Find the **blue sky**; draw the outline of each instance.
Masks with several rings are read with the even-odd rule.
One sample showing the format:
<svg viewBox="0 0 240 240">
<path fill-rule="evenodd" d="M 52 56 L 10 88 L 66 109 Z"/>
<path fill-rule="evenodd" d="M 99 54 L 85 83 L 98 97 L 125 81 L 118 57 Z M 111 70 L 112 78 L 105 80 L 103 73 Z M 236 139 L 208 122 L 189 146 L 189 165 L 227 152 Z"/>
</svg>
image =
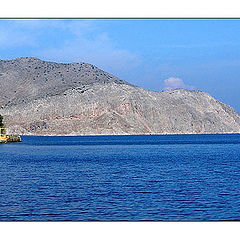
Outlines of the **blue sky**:
<svg viewBox="0 0 240 240">
<path fill-rule="evenodd" d="M 34 56 L 46 60 L 60 62 L 88 62 L 133 84 L 147 89 L 160 91 L 179 87 L 204 91 L 209 93 L 216 98 L 232 106 L 240 113 L 240 83 L 239 79 L 240 73 L 240 20 L 235 19 L 217 20 L 211 19 L 207 20 L 195 19 L 191 20 L 187 19 L 178 20 L 170 19 L 124 19 L 52 20 L 2 20 L 0 22 L 0 59 L 10 59 L 23 56 Z"/>
</svg>

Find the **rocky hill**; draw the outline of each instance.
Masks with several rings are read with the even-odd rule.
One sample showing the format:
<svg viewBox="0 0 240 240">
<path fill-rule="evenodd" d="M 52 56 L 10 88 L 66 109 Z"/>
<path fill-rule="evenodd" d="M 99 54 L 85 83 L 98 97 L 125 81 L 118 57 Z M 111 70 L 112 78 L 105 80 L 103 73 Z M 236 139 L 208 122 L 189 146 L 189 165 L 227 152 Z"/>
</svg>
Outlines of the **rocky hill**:
<svg viewBox="0 0 240 240">
<path fill-rule="evenodd" d="M 227 133 L 240 133 L 240 115 L 235 112 L 233 108 L 215 99 L 206 93 L 198 91 L 191 91 L 180 89 L 171 91 L 159 92 L 150 91 L 134 86 L 107 73 L 90 64 L 80 63 L 63 64 L 43 61 L 36 58 L 20 58 L 8 61 L 0 61 L 0 113 L 4 116 L 5 122 L 11 133 L 30 135 L 82 135 L 115 134 L 174 134 Z"/>
</svg>

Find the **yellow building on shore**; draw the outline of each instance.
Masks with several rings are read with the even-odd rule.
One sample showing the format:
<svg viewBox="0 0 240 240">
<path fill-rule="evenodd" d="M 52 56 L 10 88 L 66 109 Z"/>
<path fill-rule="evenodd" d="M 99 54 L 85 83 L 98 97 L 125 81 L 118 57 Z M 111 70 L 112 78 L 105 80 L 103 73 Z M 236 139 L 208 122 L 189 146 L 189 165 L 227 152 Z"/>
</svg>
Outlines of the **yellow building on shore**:
<svg viewBox="0 0 240 240">
<path fill-rule="evenodd" d="M 0 143 L 6 143 L 7 141 L 7 137 L 0 136 Z"/>
</svg>

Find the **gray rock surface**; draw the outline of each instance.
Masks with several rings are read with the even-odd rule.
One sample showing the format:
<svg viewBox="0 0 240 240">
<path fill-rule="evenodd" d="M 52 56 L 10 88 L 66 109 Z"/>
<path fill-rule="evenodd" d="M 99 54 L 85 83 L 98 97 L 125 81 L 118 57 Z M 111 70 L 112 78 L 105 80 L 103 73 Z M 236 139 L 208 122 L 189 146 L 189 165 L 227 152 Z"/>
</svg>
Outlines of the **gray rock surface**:
<svg viewBox="0 0 240 240">
<path fill-rule="evenodd" d="M 141 134 L 191 134 L 214 133 L 240 133 L 240 115 L 231 107 L 215 99 L 208 94 L 203 92 L 179 89 L 171 91 L 159 92 L 149 91 L 132 85 L 105 72 L 90 64 L 82 63 L 63 64 L 43 61 L 36 58 L 20 58 L 8 61 L 0 61 L 0 92 L 1 96 L 0 103 L 0 112 L 4 117 L 7 126 L 12 134 L 35 135 L 76 135 Z"/>
</svg>

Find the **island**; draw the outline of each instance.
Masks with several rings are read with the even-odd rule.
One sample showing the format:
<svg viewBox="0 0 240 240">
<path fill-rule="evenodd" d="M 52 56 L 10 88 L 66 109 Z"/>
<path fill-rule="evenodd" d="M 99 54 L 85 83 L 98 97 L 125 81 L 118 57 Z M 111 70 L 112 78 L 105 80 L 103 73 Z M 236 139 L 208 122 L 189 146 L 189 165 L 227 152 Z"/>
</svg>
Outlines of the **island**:
<svg viewBox="0 0 240 240">
<path fill-rule="evenodd" d="M 151 91 L 135 86 L 108 73 L 91 64 L 82 62 L 70 63 L 60 63 L 44 61 L 34 57 L 23 57 L 15 59 L 0 61 L 0 96 L 0 114 L 4 117 L 6 126 L 11 134 L 15 135 L 68 136 L 97 135 L 129 135 L 196 134 L 215 134 L 240 133 L 240 115 L 230 106 L 216 99 L 206 92 L 181 89 L 177 89 L 166 91 Z"/>
</svg>

